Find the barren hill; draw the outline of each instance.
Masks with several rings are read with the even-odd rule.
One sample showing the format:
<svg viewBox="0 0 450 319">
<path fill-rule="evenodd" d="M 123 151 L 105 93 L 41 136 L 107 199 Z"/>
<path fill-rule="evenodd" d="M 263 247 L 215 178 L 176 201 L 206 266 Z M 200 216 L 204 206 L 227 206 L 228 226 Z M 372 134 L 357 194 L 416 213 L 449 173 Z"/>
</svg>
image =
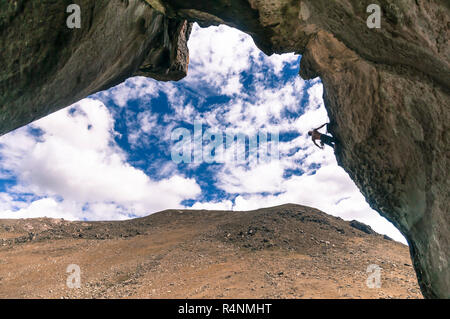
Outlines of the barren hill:
<svg viewBox="0 0 450 319">
<path fill-rule="evenodd" d="M 351 223 L 311 208 L 289 204 L 281 206 L 245 212 L 217 211 L 169 210 L 132 220 L 108 222 L 73 222 L 44 218 L 20 220 L 0 220 L 0 298 L 235 298 L 422 298 L 407 246 L 375 233 L 366 225 L 355 222 Z M 77 264 L 81 270 L 81 288 L 67 288 L 66 281 L 69 274 L 65 272 L 69 264 Z M 381 288 L 368 288 L 366 281 L 369 275 L 366 268 L 373 263 L 381 267 Z"/>
</svg>

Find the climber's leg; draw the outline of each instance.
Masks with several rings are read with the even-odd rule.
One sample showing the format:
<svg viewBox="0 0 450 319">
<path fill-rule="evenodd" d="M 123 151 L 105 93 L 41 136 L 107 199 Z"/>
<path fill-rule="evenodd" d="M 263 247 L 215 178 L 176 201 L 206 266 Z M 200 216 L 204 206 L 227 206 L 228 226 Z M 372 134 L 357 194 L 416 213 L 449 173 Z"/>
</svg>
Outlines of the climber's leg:
<svg viewBox="0 0 450 319">
<path fill-rule="evenodd" d="M 323 144 L 329 145 L 329 146 L 334 148 L 335 146 L 336 141 L 335 138 L 324 134 L 322 134 L 320 139 Z"/>
</svg>

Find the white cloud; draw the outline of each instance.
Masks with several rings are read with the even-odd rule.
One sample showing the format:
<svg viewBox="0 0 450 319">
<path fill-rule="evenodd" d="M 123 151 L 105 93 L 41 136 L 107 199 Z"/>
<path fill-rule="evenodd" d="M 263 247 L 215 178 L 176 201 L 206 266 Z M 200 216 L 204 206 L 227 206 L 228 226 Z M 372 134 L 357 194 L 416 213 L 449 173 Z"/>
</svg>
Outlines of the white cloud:
<svg viewBox="0 0 450 319">
<path fill-rule="evenodd" d="M 127 163 L 127 156 L 114 142 L 113 120 L 107 109 L 99 100 L 85 99 L 75 105 L 35 122 L 33 126 L 45 132 L 39 139 L 30 134 L 27 128 L 20 129 L 1 138 L 2 169 L 13 172 L 19 178 L 19 185 L 11 188 L 11 192 L 29 192 L 44 198 L 33 202 L 28 206 L 17 211 L 7 210 L 0 212 L 0 217 L 30 216 L 57 216 L 62 215 L 72 218 L 102 218 L 123 219 L 131 214 L 140 216 L 167 208 L 180 207 L 183 200 L 195 197 L 200 193 L 200 188 L 194 179 L 188 179 L 177 175 L 158 181 L 154 181 L 142 171 L 133 167 Z M 87 204 L 89 208 L 83 211 L 82 207 Z M 98 213 L 107 211 L 108 206 L 109 214 Z M 56 202 L 55 198 L 63 198 Z"/>
<path fill-rule="evenodd" d="M 283 183 L 283 174 L 284 170 L 280 162 L 276 161 L 262 164 L 249 169 L 244 166 L 233 165 L 232 162 L 227 162 L 223 170 L 218 175 L 218 187 L 229 193 L 255 193 L 270 192 L 270 193 L 282 191 Z"/>
<path fill-rule="evenodd" d="M 279 54 L 274 54 L 270 57 L 266 57 L 264 62 L 271 66 L 273 70 L 276 75 L 280 75 L 283 69 L 287 64 L 292 64 L 290 63 L 295 62 L 298 60 L 298 56 L 293 53 L 287 53 L 289 54 L 277 55 Z"/>
<path fill-rule="evenodd" d="M 252 39 L 246 35 L 238 31 L 225 26 L 211 27 L 201 32 L 199 27 L 196 23 L 188 44 L 190 52 L 190 72 L 184 81 L 197 85 L 199 80 L 214 86 L 223 92 L 221 94 L 236 94 L 241 92 L 242 86 L 239 81 L 239 76 L 242 71 L 247 70 L 250 66 L 252 59 L 256 59 L 261 52 L 255 47 Z"/>
<path fill-rule="evenodd" d="M 127 81 L 109 90 L 108 91 L 108 95 L 111 96 L 115 104 L 121 107 L 126 107 L 128 100 L 144 99 L 142 98 L 148 99 L 157 96 L 159 88 L 156 82 L 152 82 L 148 81 L 146 77 L 136 77 L 131 81 Z"/>
<path fill-rule="evenodd" d="M 187 77 L 184 81 L 190 83 L 194 86 L 198 86 L 199 81 L 214 86 L 219 90 L 221 94 L 232 95 L 241 95 L 245 94 L 240 78 L 241 72 L 249 70 L 252 65 L 257 66 L 267 65 L 276 75 L 280 75 L 285 65 L 298 60 L 298 56 L 294 54 L 288 54 L 281 56 L 275 54 L 269 57 L 260 51 L 255 45 L 252 38 L 248 35 L 237 30 L 224 25 L 202 29 L 195 23 L 188 45 L 190 52 L 190 71 Z M 256 77 L 263 74 L 255 74 Z"/>
<path fill-rule="evenodd" d="M 51 218 L 64 218 L 70 220 L 77 219 L 77 215 L 72 212 L 65 209 L 64 205 L 57 201 L 53 198 L 43 198 L 32 202 L 27 206 L 17 211 L 9 210 L 5 210 L 0 213 L 0 218 L 36 218 L 45 216 Z"/>
<path fill-rule="evenodd" d="M 233 206 L 233 205 L 232 201 L 228 200 L 224 200 L 226 201 L 216 202 L 208 202 L 200 203 L 202 202 L 197 202 L 191 207 L 192 209 L 205 210 L 223 210 L 228 211 L 232 210 Z"/>
</svg>

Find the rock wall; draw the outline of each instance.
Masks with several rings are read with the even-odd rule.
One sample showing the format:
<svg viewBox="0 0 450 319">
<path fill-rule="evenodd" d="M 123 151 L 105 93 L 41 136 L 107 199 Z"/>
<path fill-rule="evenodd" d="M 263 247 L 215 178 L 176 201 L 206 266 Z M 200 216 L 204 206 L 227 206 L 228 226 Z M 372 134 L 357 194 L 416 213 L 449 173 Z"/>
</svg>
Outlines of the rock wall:
<svg viewBox="0 0 450 319">
<path fill-rule="evenodd" d="M 267 54 L 289 52 L 303 53 L 300 75 L 306 79 L 321 76 L 325 89 L 324 98 L 331 122 L 331 131 L 340 142 L 336 154 L 339 163 L 357 184 L 372 207 L 395 224 L 408 239 L 415 267 L 424 297 L 450 297 L 450 216 L 447 204 L 450 198 L 449 166 L 450 150 L 449 137 L 450 107 L 450 3 L 441 1 L 405 0 L 392 1 L 320 0 L 299 1 L 285 0 L 234 0 L 212 1 L 165 0 L 166 12 L 173 12 L 175 17 L 201 22 L 205 25 L 223 23 L 236 27 L 252 35 L 257 45 Z M 367 25 L 367 7 L 374 2 L 382 8 L 381 29 L 370 29 Z"/>
<path fill-rule="evenodd" d="M 162 80 L 179 79 L 186 73 L 188 60 L 186 43 L 190 30 L 189 21 L 196 21 L 205 26 L 223 23 L 240 29 L 252 36 L 259 48 L 268 54 L 290 52 L 302 53 L 301 74 L 303 78 L 321 77 L 324 84 L 324 98 L 331 122 L 331 131 L 340 141 L 336 154 L 339 163 L 350 175 L 359 187 L 372 207 L 395 224 L 408 239 L 415 268 L 424 296 L 450 298 L 450 216 L 449 212 L 450 116 L 450 2 L 435 0 L 301 0 L 182 0 L 108 1 L 78 0 L 80 5 L 91 10 L 81 29 L 75 31 L 62 28 L 66 16 L 64 10 L 69 1 L 23 1 L 1 2 L 0 31 L 0 61 L 6 70 L 0 77 L 0 133 L 6 132 L 76 101 L 91 93 L 111 86 L 134 74 L 147 75 Z M 381 29 L 369 29 L 366 25 L 368 4 L 377 3 L 382 9 Z"/>
<path fill-rule="evenodd" d="M 0 1 L 0 63 L 2 70 L 0 74 L 0 135 L 5 133 L 73 103 L 91 94 L 118 84 L 134 74 L 150 76 L 162 80 L 179 80 L 186 75 L 188 64 L 188 54 L 186 43 L 191 30 L 191 25 L 185 21 L 170 19 L 140 0 L 79 0 L 75 1 L 47 0 L 34 1 L 30 0 Z M 75 2 L 81 7 L 81 28 L 69 29 L 65 22 L 70 14 L 66 12 L 67 6 Z"/>
</svg>

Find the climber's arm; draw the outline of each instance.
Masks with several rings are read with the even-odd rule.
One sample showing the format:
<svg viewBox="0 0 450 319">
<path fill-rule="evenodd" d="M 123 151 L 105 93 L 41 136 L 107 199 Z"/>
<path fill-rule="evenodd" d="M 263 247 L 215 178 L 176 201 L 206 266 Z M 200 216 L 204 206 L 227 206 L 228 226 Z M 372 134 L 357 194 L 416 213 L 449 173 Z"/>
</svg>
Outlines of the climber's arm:
<svg viewBox="0 0 450 319">
<path fill-rule="evenodd" d="M 313 142 L 318 148 L 323 149 L 323 146 L 320 146 L 317 144 L 315 139 L 313 139 Z"/>
<path fill-rule="evenodd" d="M 330 123 L 326 123 L 321 126 L 315 129 L 315 130 L 319 130 L 328 124 Z"/>
</svg>

